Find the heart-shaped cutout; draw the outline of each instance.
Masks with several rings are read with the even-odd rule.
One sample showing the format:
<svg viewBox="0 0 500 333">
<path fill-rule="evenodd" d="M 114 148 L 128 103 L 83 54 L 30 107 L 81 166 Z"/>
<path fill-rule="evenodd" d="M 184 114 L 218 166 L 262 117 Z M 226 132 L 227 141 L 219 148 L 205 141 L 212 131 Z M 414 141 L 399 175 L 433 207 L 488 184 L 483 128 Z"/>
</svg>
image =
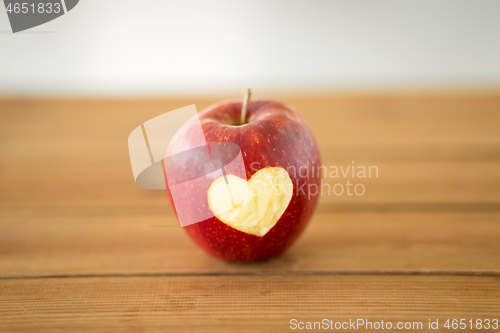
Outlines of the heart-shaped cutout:
<svg viewBox="0 0 500 333">
<path fill-rule="evenodd" d="M 240 231 L 262 237 L 270 230 L 274 227 L 283 214 L 290 202 L 293 194 L 293 184 L 288 173 L 285 169 L 278 167 L 268 167 L 260 170 L 255 173 L 248 182 L 245 180 L 233 175 L 220 176 L 212 182 L 207 195 L 209 207 L 218 219 L 229 226 Z"/>
</svg>

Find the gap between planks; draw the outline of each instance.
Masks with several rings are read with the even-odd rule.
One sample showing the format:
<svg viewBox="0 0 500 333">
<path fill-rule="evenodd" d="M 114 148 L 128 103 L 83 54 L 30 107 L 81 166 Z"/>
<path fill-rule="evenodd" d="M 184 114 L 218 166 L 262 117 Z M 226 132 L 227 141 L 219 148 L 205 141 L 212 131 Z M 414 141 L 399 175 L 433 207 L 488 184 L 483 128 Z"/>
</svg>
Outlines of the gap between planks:
<svg viewBox="0 0 500 333">
<path fill-rule="evenodd" d="M 123 278 L 146 277 L 223 277 L 229 276 L 248 277 L 260 276 L 264 277 L 269 276 L 355 276 L 463 276 L 500 277 L 500 271 L 455 270 L 453 271 L 442 271 L 400 270 L 395 270 L 381 271 L 372 270 L 368 271 L 314 271 L 272 272 L 219 272 L 165 273 L 126 273 L 120 274 L 116 273 L 110 274 L 74 274 L 52 275 L 26 276 L 6 276 L 0 277 L 0 280 L 24 280 L 47 279 L 94 278 Z"/>
</svg>

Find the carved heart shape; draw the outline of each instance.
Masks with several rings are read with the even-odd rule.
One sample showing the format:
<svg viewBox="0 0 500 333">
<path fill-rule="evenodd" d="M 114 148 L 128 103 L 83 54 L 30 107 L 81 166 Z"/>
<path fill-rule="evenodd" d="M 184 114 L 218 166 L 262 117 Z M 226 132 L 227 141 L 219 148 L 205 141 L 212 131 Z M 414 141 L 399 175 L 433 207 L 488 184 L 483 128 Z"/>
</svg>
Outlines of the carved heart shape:
<svg viewBox="0 0 500 333">
<path fill-rule="evenodd" d="M 288 173 L 285 169 L 278 167 L 268 167 L 258 171 L 247 181 L 233 175 L 221 176 L 214 180 L 209 188 L 207 196 L 210 209 L 219 220 L 231 227 L 240 231 L 262 237 L 270 230 L 274 227 L 283 214 L 290 202 L 293 194 L 293 184 Z"/>
</svg>

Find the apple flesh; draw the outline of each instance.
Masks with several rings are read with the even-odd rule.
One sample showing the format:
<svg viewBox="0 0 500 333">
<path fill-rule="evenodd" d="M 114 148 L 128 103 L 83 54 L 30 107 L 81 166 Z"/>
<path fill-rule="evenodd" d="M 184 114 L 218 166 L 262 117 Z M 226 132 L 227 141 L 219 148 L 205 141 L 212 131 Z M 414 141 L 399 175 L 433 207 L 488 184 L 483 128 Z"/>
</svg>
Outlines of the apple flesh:
<svg viewBox="0 0 500 333">
<path fill-rule="evenodd" d="M 208 253 L 222 259 L 236 261 L 259 261 L 277 256 L 291 246 L 305 228 L 311 217 L 319 197 L 320 175 L 314 172 L 320 165 L 320 156 L 318 146 L 310 129 L 300 114 L 285 104 L 272 100 L 252 100 L 248 103 L 247 120 L 243 125 L 240 121 L 242 102 L 233 101 L 223 102 L 211 106 L 199 113 L 199 117 L 206 142 L 229 142 L 237 144 L 241 150 L 245 166 L 247 180 L 230 174 L 214 179 L 203 200 L 197 197 L 197 202 L 187 199 L 178 205 L 177 209 L 195 209 L 196 205 L 209 207 L 215 216 L 183 228 L 194 242 Z M 184 151 L 202 145 L 198 137 L 192 135 L 196 124 L 195 120 L 187 122 L 174 136 L 167 151 Z M 185 162 L 188 165 L 197 163 L 195 155 Z M 166 179 L 169 199 L 173 206 L 171 193 Z"/>
<path fill-rule="evenodd" d="M 282 168 L 274 167 L 267 167 L 256 172 L 248 182 L 240 178 L 233 175 L 221 176 L 214 180 L 209 188 L 207 197 L 209 206 L 212 211 L 220 221 L 233 228 L 246 233 L 262 237 L 270 231 L 281 217 L 288 206 L 293 194 L 293 184 L 286 170 Z"/>
</svg>

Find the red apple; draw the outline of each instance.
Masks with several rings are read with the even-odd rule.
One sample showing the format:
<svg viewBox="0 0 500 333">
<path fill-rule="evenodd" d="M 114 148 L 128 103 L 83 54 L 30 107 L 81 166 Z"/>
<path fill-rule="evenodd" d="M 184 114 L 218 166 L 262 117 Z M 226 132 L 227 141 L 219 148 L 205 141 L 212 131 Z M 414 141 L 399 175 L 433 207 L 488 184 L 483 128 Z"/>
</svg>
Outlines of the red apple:
<svg viewBox="0 0 500 333">
<path fill-rule="evenodd" d="M 276 100 L 249 100 L 242 124 L 242 101 L 225 101 L 211 106 L 199 113 L 199 119 L 207 142 L 227 142 L 236 144 L 240 147 L 246 171 L 246 179 L 240 179 L 245 172 L 234 175 L 229 170 L 227 178 L 210 179 L 211 184 L 208 191 L 197 196 L 187 195 L 182 201 L 177 200 L 175 210 L 197 211 L 199 207 L 212 210 L 214 217 L 187 226 L 183 228 L 196 244 L 210 254 L 221 259 L 236 261 L 259 261 L 277 256 L 291 246 L 305 228 L 311 217 L 319 197 L 320 175 L 317 171 L 320 164 L 319 149 L 311 131 L 302 116 L 290 107 Z M 170 143 L 168 151 L 182 152 L 200 146 L 199 136 L 192 135 L 199 124 L 197 118 L 185 124 L 176 134 Z M 199 169 L 201 164 L 198 154 L 187 154 L 182 161 L 188 168 Z M 230 186 L 233 194 L 231 210 L 227 212 L 221 190 L 226 186 Z M 173 168 L 167 173 L 171 180 L 177 169 Z M 167 181 L 167 192 L 173 206 L 172 195 Z M 269 189 L 278 191 L 267 193 Z"/>
</svg>

